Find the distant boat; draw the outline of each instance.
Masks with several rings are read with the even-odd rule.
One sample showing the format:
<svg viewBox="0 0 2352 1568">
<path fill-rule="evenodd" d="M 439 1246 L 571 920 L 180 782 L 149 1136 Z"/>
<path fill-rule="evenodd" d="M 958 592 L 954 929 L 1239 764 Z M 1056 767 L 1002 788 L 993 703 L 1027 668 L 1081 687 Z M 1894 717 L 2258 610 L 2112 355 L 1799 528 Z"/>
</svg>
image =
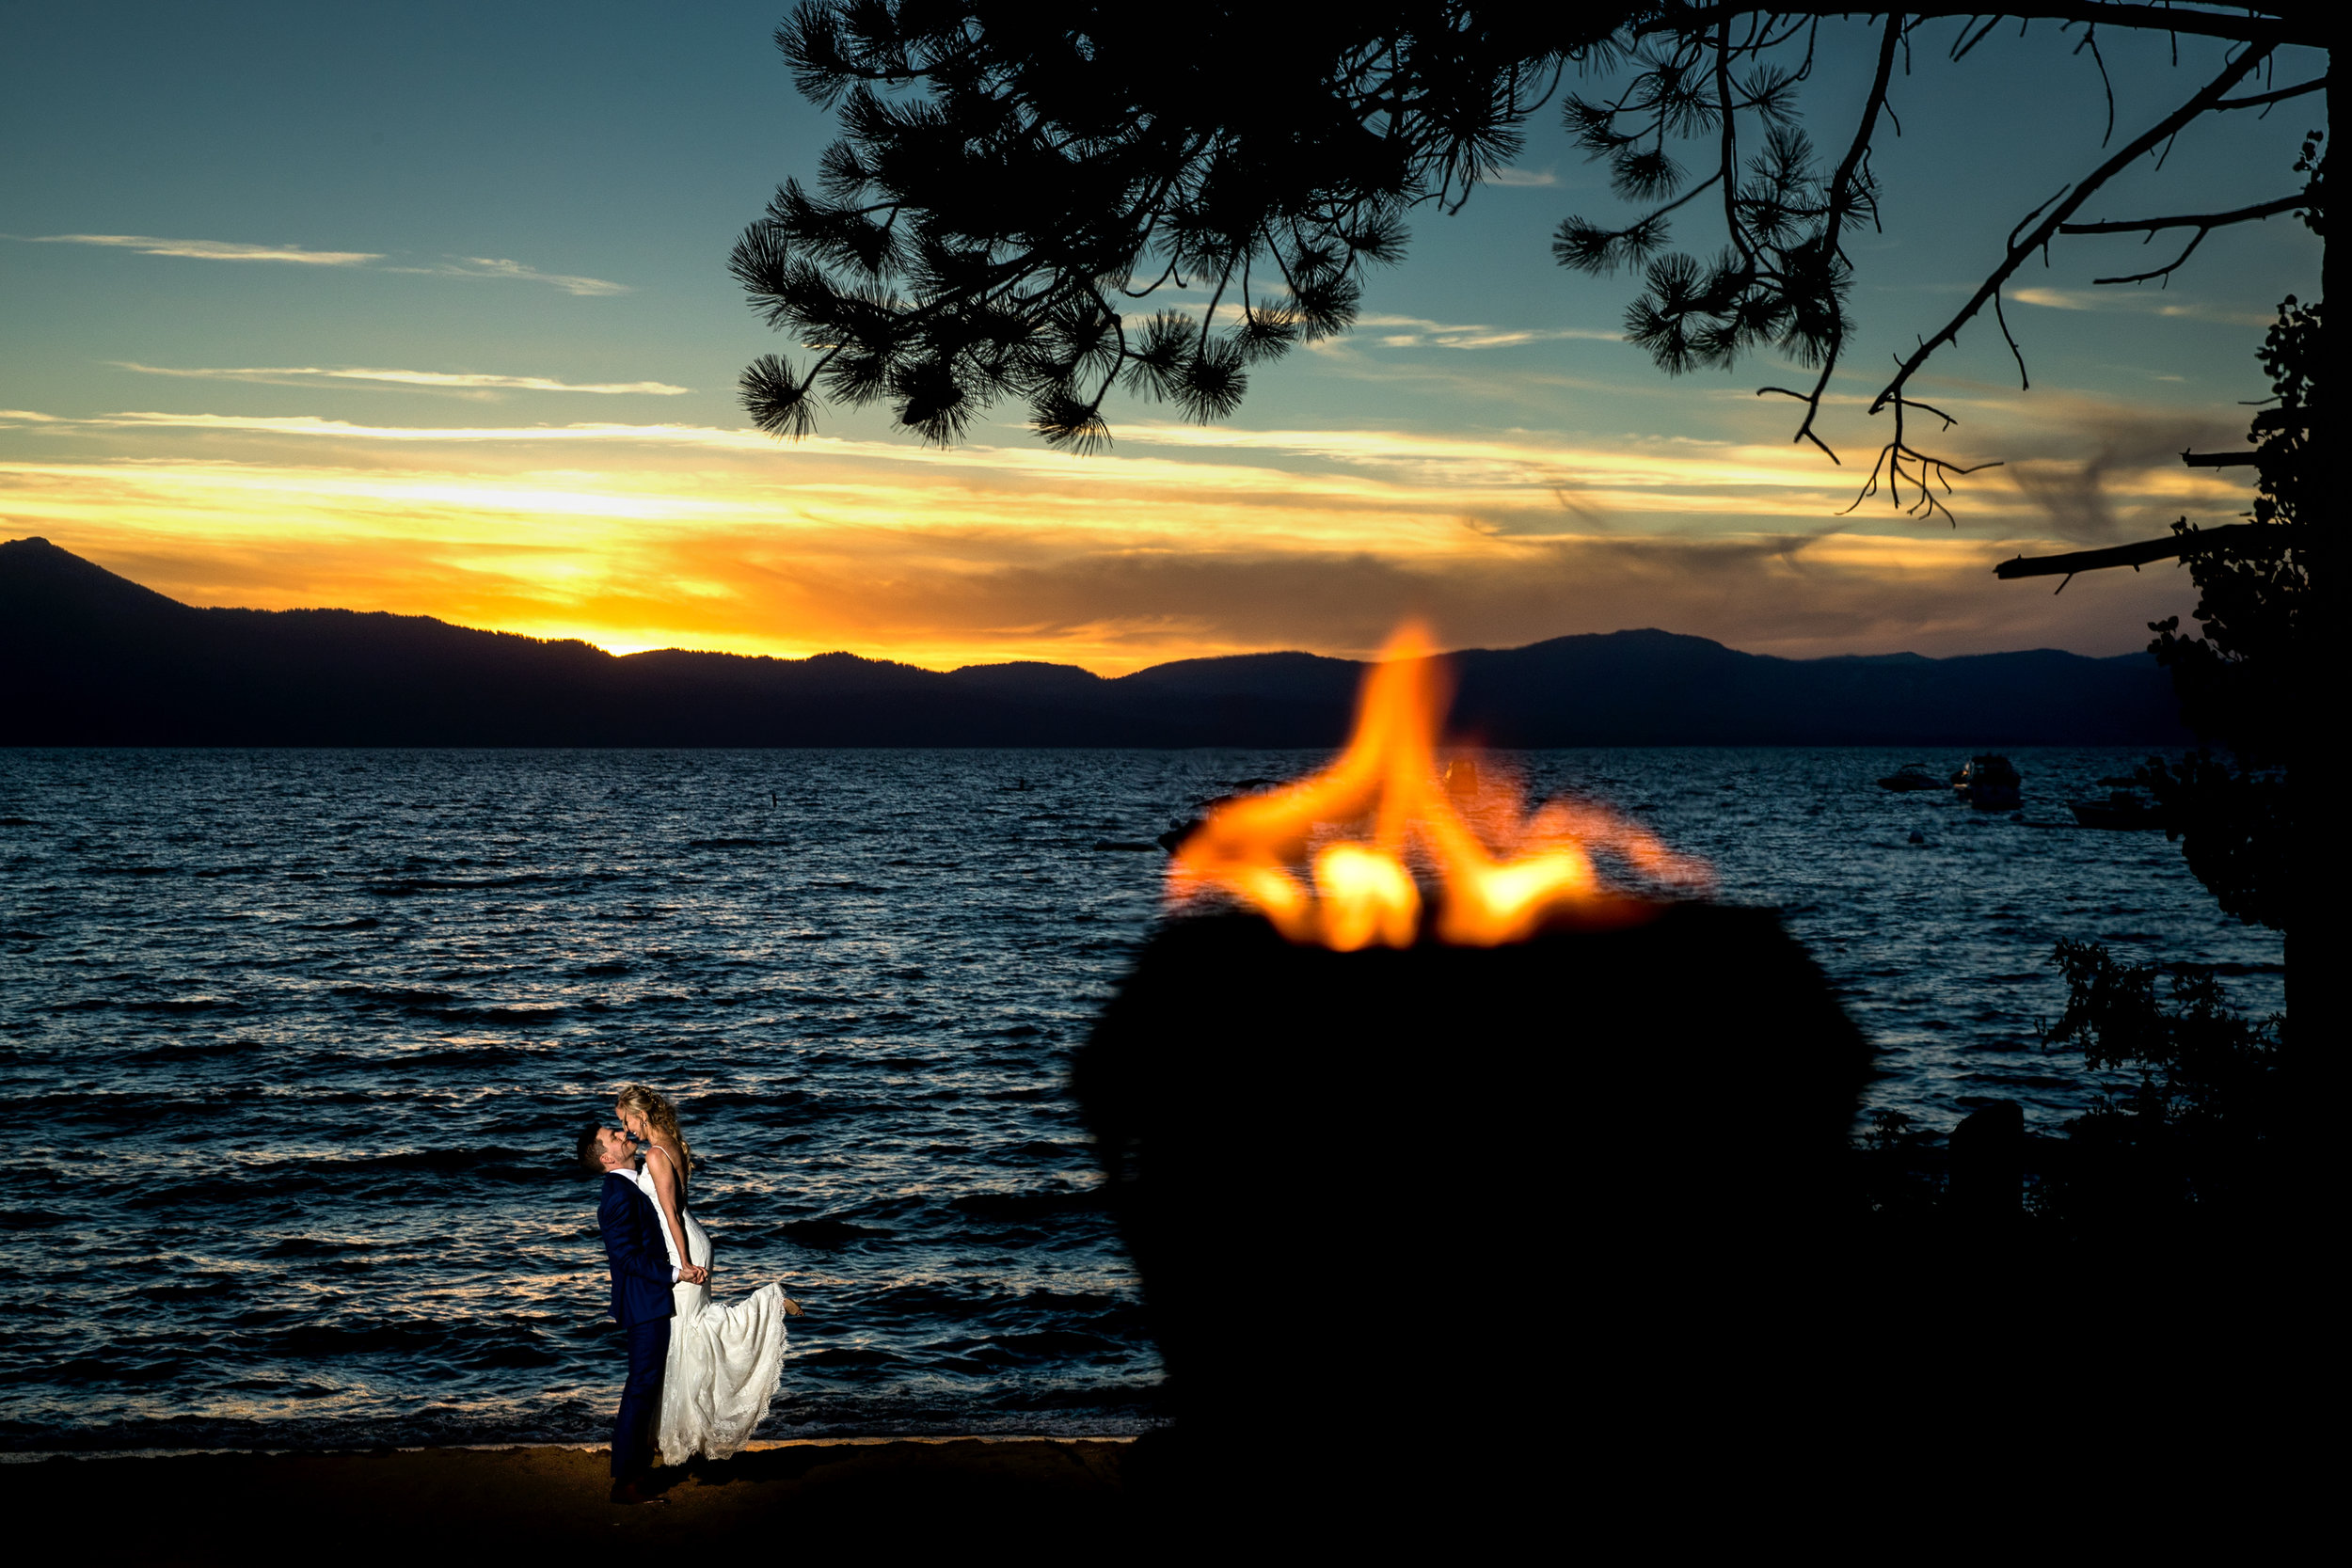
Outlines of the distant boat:
<svg viewBox="0 0 2352 1568">
<path fill-rule="evenodd" d="M 1222 794 L 1204 800 L 1191 816 L 1174 824 L 1167 831 L 1156 836 L 1153 842 L 1172 854 L 1177 850 L 1184 841 L 1191 837 L 1218 808 L 1238 797 L 1229 794 Z"/>
<path fill-rule="evenodd" d="M 1153 843 L 1172 853 L 1204 823 L 1217 809 L 1237 799 L 1263 790 L 1282 788 L 1287 781 L 1259 777 L 1253 777 L 1232 782 L 1231 787 L 1233 793 L 1220 794 L 1203 800 L 1192 816 L 1173 824 L 1168 831 L 1156 836 Z"/>
<path fill-rule="evenodd" d="M 2069 801 L 2069 808 L 2079 825 L 2088 829 L 2115 830 L 2151 830 L 2163 828 L 2162 814 L 2155 804 L 2134 789 L 2113 789 L 2105 800 L 2077 800 Z"/>
<path fill-rule="evenodd" d="M 1953 790 L 1959 798 L 1977 810 L 2008 812 L 2019 809 L 2022 798 L 2021 777 L 2010 760 L 2002 755 L 1986 754 L 1975 756 L 1954 776 Z"/>
<path fill-rule="evenodd" d="M 1933 776 L 1924 762 L 1915 762 L 1903 764 L 1896 773 L 1882 777 L 1876 781 L 1879 786 L 1889 791 L 1905 792 L 1927 790 L 1938 790 L 1946 787 L 1946 784 Z"/>
</svg>

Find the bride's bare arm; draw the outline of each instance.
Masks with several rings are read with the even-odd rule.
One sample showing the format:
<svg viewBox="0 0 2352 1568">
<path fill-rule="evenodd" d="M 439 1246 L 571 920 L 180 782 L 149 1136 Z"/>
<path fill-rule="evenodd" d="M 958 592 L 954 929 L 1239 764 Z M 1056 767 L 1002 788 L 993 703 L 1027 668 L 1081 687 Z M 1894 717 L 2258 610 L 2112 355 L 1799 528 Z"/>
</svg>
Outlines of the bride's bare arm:
<svg viewBox="0 0 2352 1568">
<path fill-rule="evenodd" d="M 673 1241 L 681 1270 L 700 1274 L 692 1259 L 678 1201 L 680 1182 L 675 1157 L 659 1142 L 649 1145 L 647 1154 L 648 1167 L 654 1174 L 657 1204 Z"/>
</svg>

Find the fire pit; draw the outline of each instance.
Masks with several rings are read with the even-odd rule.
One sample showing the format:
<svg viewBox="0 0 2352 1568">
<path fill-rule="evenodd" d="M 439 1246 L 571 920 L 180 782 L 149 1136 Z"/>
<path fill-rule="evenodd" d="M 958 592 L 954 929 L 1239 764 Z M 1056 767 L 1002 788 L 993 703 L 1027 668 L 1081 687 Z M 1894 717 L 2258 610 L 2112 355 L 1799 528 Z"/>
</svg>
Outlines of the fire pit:
<svg viewBox="0 0 2352 1568">
<path fill-rule="evenodd" d="M 1410 644 L 1369 676 L 1356 741 L 1317 779 L 1226 806 L 1177 850 L 1170 872 L 1179 911 L 1148 944 L 1078 1058 L 1073 1084 L 1143 1286 L 1181 1429 L 1360 1434 L 1493 1432 L 1566 1420 L 1595 1379 L 1650 1376 L 1677 1322 L 1756 1325 L 1802 1241 L 1839 1217 L 1846 1143 L 1870 1053 L 1811 960 L 1769 911 L 1629 894 L 1597 876 L 1592 848 L 1692 881 L 1697 872 L 1639 830 L 1589 807 L 1480 811 L 1439 782 L 1434 743 L 1442 704 L 1434 664 Z M 1202 892 L 1243 907 L 1200 911 Z"/>
</svg>

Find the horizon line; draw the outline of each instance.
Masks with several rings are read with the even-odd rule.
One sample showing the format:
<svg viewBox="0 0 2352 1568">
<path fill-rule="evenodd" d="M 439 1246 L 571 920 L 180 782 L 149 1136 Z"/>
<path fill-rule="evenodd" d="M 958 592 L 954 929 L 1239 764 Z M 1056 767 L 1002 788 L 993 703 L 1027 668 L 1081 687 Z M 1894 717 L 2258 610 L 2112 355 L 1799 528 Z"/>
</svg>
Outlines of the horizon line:
<svg viewBox="0 0 2352 1568">
<path fill-rule="evenodd" d="M 276 609 L 253 606 L 191 604 L 115 571 L 36 534 L 20 538 L 0 540 L 0 548 L 26 544 L 43 546 L 185 609 L 275 615 L 321 612 L 424 620 L 458 630 L 521 638 L 543 645 L 575 642 L 617 659 L 666 653 L 798 663 L 829 657 L 845 657 L 945 674 L 965 671 L 1024 667 L 1073 670 L 1107 683 L 1181 663 L 1296 656 L 1363 665 L 1378 662 L 1377 657 L 1296 647 L 1265 648 L 1217 654 L 1184 655 L 1107 676 L 1080 664 L 1032 658 L 977 661 L 944 667 L 883 654 L 862 653 L 848 647 L 826 648 L 801 655 L 744 652 L 725 647 L 691 647 L 675 644 L 617 645 L 577 634 L 547 636 L 492 626 L 473 626 L 421 611 L 351 609 L 333 605 L 297 606 Z M 1447 658 L 1480 653 L 1514 653 L 1550 642 L 1648 634 L 1700 642 L 1743 657 L 1790 663 L 1902 659 L 1937 663 L 2047 652 L 2090 660 L 2142 657 L 2145 649 L 2118 655 L 2087 655 L 2046 646 L 1945 656 L 1924 655 L 1909 650 L 1872 654 L 1844 653 L 1801 657 L 1746 650 L 1712 638 L 1652 626 L 1621 627 L 1606 632 L 1571 632 L 1508 645 L 1467 644 L 1440 650 L 1435 657 Z"/>
</svg>

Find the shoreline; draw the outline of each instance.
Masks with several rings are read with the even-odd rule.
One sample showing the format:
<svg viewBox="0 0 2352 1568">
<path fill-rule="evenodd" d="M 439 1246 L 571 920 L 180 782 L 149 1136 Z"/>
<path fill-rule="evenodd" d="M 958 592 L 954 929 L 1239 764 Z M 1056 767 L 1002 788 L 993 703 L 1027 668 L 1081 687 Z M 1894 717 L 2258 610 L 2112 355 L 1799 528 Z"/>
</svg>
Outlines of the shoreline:
<svg viewBox="0 0 2352 1568">
<path fill-rule="evenodd" d="M 96 1521 L 104 1560 L 191 1563 L 388 1559 L 495 1543 L 515 1546 L 624 1545 L 632 1549 L 961 1540 L 991 1537 L 1098 1549 L 1131 1526 L 1135 1516 L 1122 1473 L 1133 1438 L 934 1436 L 769 1440 L 723 1461 L 653 1470 L 645 1485 L 656 1500 L 633 1507 L 611 1504 L 608 1449 L 552 1445 L 394 1449 L 340 1453 L 180 1452 L 132 1456 L 59 1454 L 19 1465 L 10 1479 L 57 1517 Z"/>
<path fill-rule="evenodd" d="M 0 1450 L 0 1466 L 62 1460 L 164 1460 L 202 1457 L 285 1458 L 290 1457 L 344 1458 L 401 1454 L 456 1452 L 489 1453 L 532 1449 L 608 1454 L 609 1443 L 517 1442 L 281 1448 L 223 1446 L 112 1449 L 75 1449 Z M 879 1446 L 902 1443 L 938 1445 L 971 1442 L 987 1444 L 1070 1443 L 1133 1444 L 1139 1433 L 921 1433 L 751 1440 L 739 1452 L 747 1454 L 783 1449 Z"/>
</svg>

